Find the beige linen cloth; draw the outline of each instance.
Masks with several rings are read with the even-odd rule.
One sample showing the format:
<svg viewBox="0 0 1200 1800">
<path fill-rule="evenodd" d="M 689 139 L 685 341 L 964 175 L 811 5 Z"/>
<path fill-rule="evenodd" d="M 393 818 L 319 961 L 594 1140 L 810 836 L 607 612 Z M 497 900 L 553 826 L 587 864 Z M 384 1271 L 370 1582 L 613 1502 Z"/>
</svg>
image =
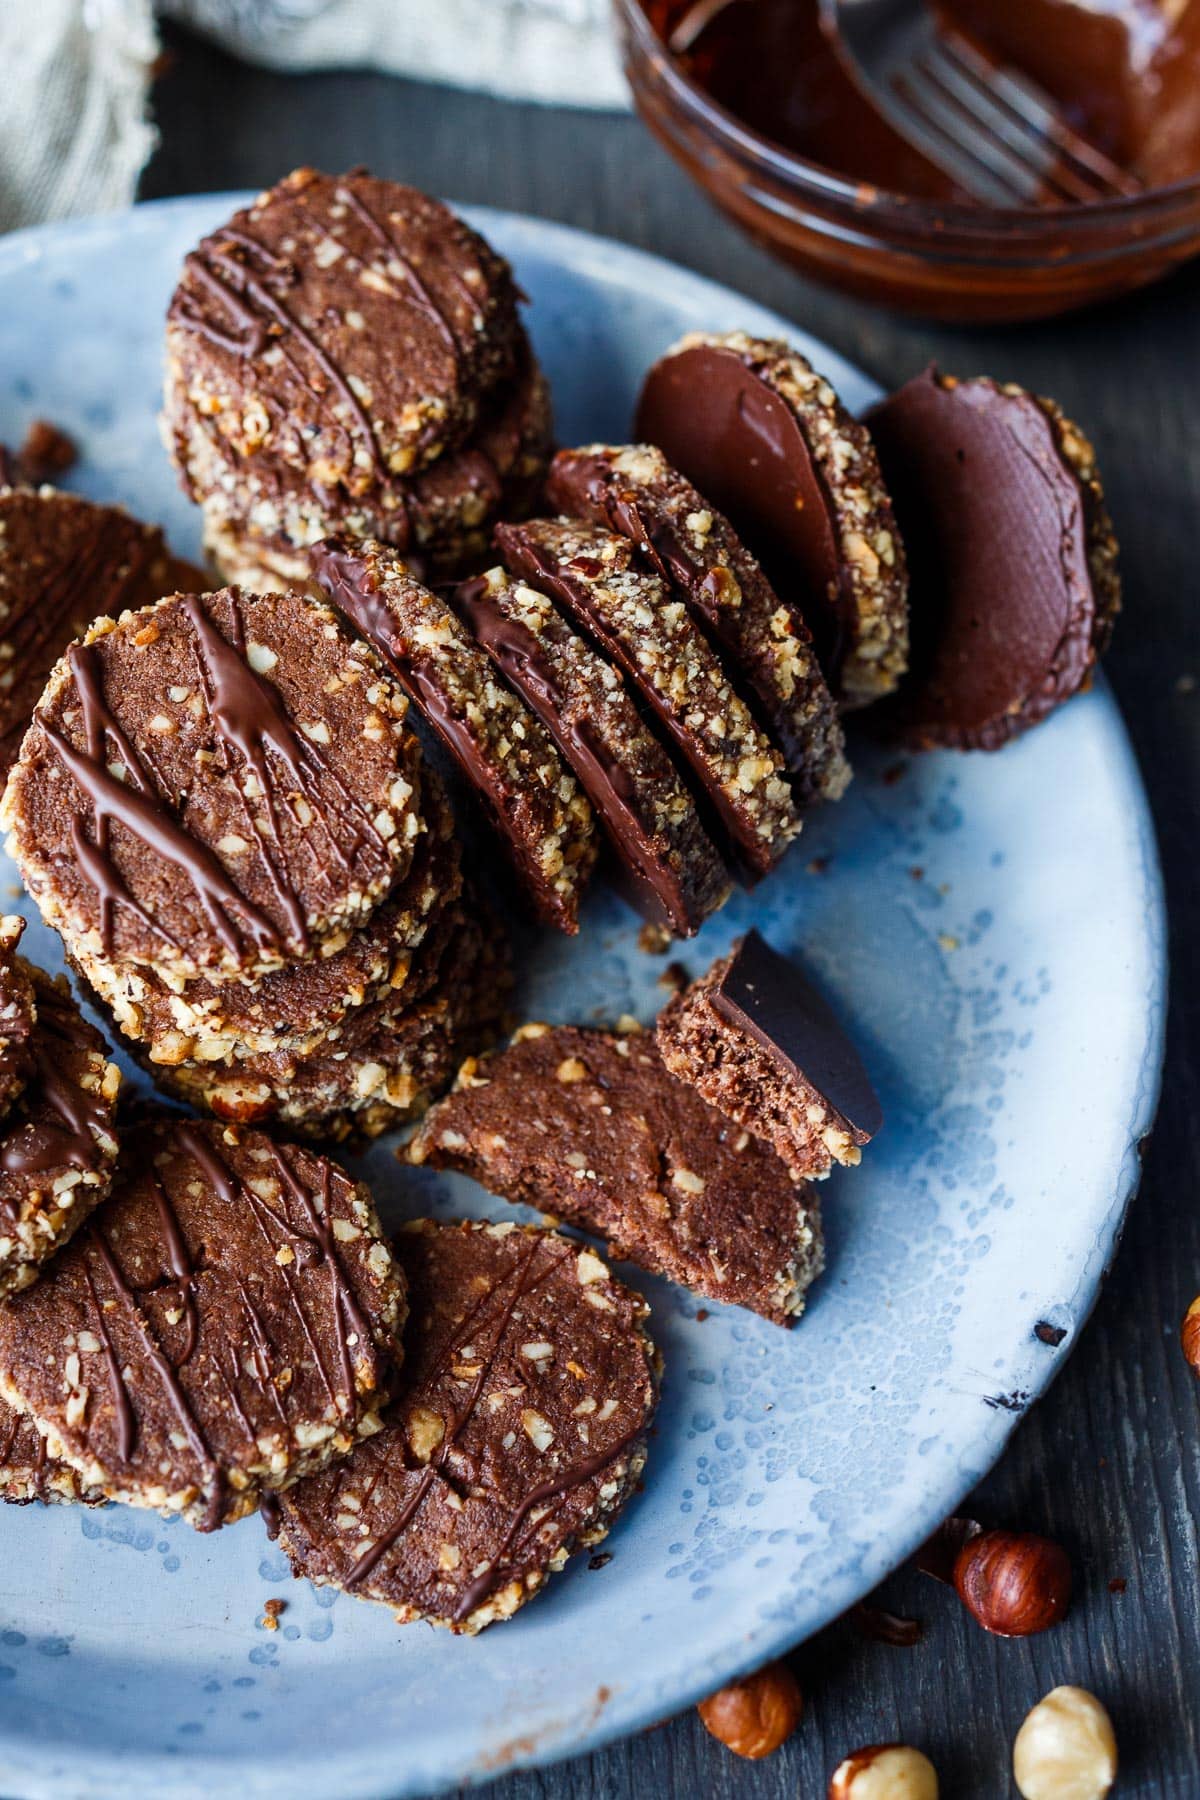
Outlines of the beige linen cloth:
<svg viewBox="0 0 1200 1800">
<path fill-rule="evenodd" d="M 160 0 L 156 10 L 209 36 L 234 54 L 284 70 L 359 66 L 454 83 L 516 98 L 602 107 L 626 104 L 611 32 L 610 0 Z M 112 210 L 129 203 L 156 139 L 147 104 L 157 46 L 152 0 L 0 0 L 0 67 L 5 73 L 0 106 L 0 232 L 45 220 Z"/>
</svg>

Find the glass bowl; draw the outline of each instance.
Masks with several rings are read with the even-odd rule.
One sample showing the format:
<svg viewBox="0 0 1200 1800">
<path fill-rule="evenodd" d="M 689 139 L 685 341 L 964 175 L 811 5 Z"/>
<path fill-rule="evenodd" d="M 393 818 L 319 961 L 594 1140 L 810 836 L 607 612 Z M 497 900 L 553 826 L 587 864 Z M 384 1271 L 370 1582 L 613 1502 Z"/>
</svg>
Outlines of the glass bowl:
<svg viewBox="0 0 1200 1800">
<path fill-rule="evenodd" d="M 670 56 L 637 0 L 614 0 L 625 65 L 637 109 L 650 130 L 721 209 L 772 252 L 819 280 L 875 302 L 932 317 L 960 321 L 1015 321 L 1047 316 L 1097 302 L 1154 280 L 1200 251 L 1200 175 L 1130 197 L 1054 209 L 1007 209 L 913 198 L 854 181 L 788 152 L 748 129 L 693 82 Z"/>
</svg>

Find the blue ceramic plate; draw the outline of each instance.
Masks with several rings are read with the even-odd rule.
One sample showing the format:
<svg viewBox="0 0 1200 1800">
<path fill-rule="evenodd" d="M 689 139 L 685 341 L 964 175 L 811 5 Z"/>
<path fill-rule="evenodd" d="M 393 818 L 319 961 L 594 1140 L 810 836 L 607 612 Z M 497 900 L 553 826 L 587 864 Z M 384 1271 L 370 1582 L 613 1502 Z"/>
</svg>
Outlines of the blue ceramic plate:
<svg viewBox="0 0 1200 1800">
<path fill-rule="evenodd" d="M 734 901 L 683 954 L 697 973 L 752 921 L 817 974 L 854 1031 L 883 1098 L 888 1123 L 861 1166 L 824 1186 L 830 1265 L 794 1333 L 710 1304 L 641 1276 L 667 1366 L 662 1408 L 641 1493 L 611 1536 L 601 1568 L 580 1557 L 515 1621 L 468 1642 L 425 1627 L 398 1628 L 384 1609 L 295 1583 L 255 1519 L 209 1538 L 135 1510 L 0 1509 L 0 1791 L 8 1795 L 415 1796 L 584 1749 L 663 1717 L 826 1624 L 877 1583 L 960 1502 L 1073 1346 L 1113 1252 L 1158 1093 L 1164 994 L 1163 903 L 1145 796 L 1113 698 L 1102 684 L 997 756 L 898 758 L 856 747 L 857 776 L 847 802 L 816 815 L 786 866 L 753 897 Z M 78 485 L 166 524 L 181 550 L 196 551 L 197 517 L 178 492 L 155 433 L 162 317 L 184 251 L 232 209 L 228 196 L 151 206 L 119 218 L 28 233 L 0 244 L 0 437 L 16 437 L 37 414 L 66 425 L 84 446 Z M 552 377 L 563 441 L 626 437 L 639 374 L 675 336 L 692 327 L 787 333 L 858 407 L 875 393 L 868 379 L 791 325 L 731 292 L 615 244 L 501 213 L 476 219 L 517 268 L 537 345 Z M 585 1021 L 656 1012 L 662 963 L 636 949 L 636 921 L 610 895 L 594 895 L 578 941 L 543 941 L 527 957 L 520 1005 L 526 1016 Z M 384 1143 L 363 1164 L 395 1214 L 505 1212 L 464 1179 L 403 1172 Z M 57 939 L 37 924 L 26 939 L 32 956 L 58 967 Z M 259 1628 L 269 1596 L 288 1602 L 276 1634 Z M 1057 1349 L 1034 1336 L 1042 1320 L 1066 1333 Z"/>
</svg>

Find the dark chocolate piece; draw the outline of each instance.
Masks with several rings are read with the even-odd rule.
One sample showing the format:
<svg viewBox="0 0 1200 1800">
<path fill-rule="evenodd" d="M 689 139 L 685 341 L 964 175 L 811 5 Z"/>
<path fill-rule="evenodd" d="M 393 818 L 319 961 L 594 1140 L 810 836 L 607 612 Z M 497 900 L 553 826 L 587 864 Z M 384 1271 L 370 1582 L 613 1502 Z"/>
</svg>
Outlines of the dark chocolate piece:
<svg viewBox="0 0 1200 1800">
<path fill-rule="evenodd" d="M 277 1146 L 263 1135 L 165 1117 L 127 1145 L 114 1197 L 31 1288 L 0 1310 L 0 1385 L 6 1397 L 32 1414 L 52 1454 L 76 1468 L 87 1487 L 129 1504 L 181 1513 L 201 1529 L 212 1529 L 254 1510 L 259 1493 L 327 1465 L 372 1431 L 396 1360 L 406 1311 L 404 1280 L 383 1240 L 368 1191 L 331 1163 L 297 1147 Z"/>
<path fill-rule="evenodd" d="M 495 569 L 458 589 L 453 599 L 455 610 L 513 688 L 545 726 L 587 793 L 623 866 L 631 900 L 645 916 L 681 936 L 691 936 L 728 895 L 731 886 L 722 861 L 702 826 L 694 803 L 667 754 L 642 721 L 617 671 L 570 628 L 546 597 Z"/>
<path fill-rule="evenodd" d="M 856 1049 L 823 998 L 794 964 L 773 951 L 754 930 L 726 957 L 666 1006 L 656 1025 L 657 1044 L 668 1068 L 727 1116 L 773 1146 L 797 1180 L 826 1176 L 832 1163 L 858 1164 L 862 1148 L 883 1124 L 879 1102 Z"/>
<path fill-rule="evenodd" d="M 636 414 L 635 435 L 658 448 L 728 520 L 761 564 L 778 595 L 806 616 L 828 683 L 845 705 L 867 704 L 892 690 L 905 667 L 907 644 L 906 586 L 903 550 L 870 436 L 843 408 L 832 386 L 787 344 L 734 333 L 718 336 L 697 333 L 686 337 L 653 366 L 646 379 Z"/>
<path fill-rule="evenodd" d="M 367 639 L 405 687 L 483 803 L 541 920 L 568 933 L 578 931 L 578 905 L 597 855 L 593 810 L 547 734 L 523 701 L 495 677 L 490 660 L 444 602 L 418 582 L 393 550 L 380 542 L 328 539 L 312 547 L 312 572 L 325 594 Z"/>
<path fill-rule="evenodd" d="M 654 1353 L 645 1333 L 646 1303 L 613 1278 L 598 1255 L 557 1234 L 506 1224 L 416 1222 L 399 1233 L 394 1250 L 408 1281 L 412 1312 L 405 1369 L 384 1431 L 358 1448 L 343 1467 L 305 1480 L 278 1497 L 278 1534 L 296 1575 L 389 1605 L 402 1623 L 421 1619 L 469 1634 L 514 1614 L 577 1549 L 600 1542 L 639 1478 L 656 1397 Z"/>
<path fill-rule="evenodd" d="M 868 418 L 895 501 L 913 575 L 913 669 L 899 696 L 898 715 L 914 746 L 994 749 L 1033 725 L 1088 683 L 1098 657 L 1106 646 L 1121 602 L 1114 541 L 1091 444 L 1051 401 L 984 379 L 957 381 L 930 367 L 872 410 Z"/>
<path fill-rule="evenodd" d="M 328 608 L 295 595 L 252 596 L 230 588 L 201 597 L 177 595 L 96 628 L 57 665 L 6 791 L 3 814 L 23 876 L 47 920 L 81 955 L 146 964 L 170 978 L 264 974 L 285 960 L 316 953 L 336 933 L 363 922 L 410 863 L 418 830 L 416 740 L 407 728 L 404 695 Z"/>
<path fill-rule="evenodd" d="M 547 481 L 547 498 L 557 511 L 610 528 L 631 540 L 642 558 L 685 602 L 720 650 L 765 731 L 781 746 L 801 804 L 841 796 L 850 778 L 840 720 L 814 652 L 810 631 L 798 609 L 783 602 L 729 523 L 652 445 L 596 446 L 559 451 Z"/>
<path fill-rule="evenodd" d="M 668 1073 L 651 1034 L 622 1035 L 573 1027 L 525 1026 L 507 1050 L 468 1069 L 455 1091 L 428 1113 L 409 1146 L 410 1160 L 464 1171 L 507 1200 L 532 1206 L 605 1238 L 613 1255 L 679 1281 L 703 1295 L 748 1307 L 781 1324 L 790 1324 L 803 1309 L 805 1291 L 824 1263 L 819 1211 L 812 1189 L 794 1182 L 776 1154 L 707 1104 L 694 1089 Z"/>
<path fill-rule="evenodd" d="M 801 828 L 779 750 L 767 739 L 729 683 L 717 657 L 681 602 L 672 599 L 657 576 L 638 570 L 630 541 L 604 529 L 562 519 L 498 526 L 495 538 L 509 572 L 559 602 L 629 677 L 692 772 L 741 866 L 756 877 L 768 873 Z"/>
</svg>

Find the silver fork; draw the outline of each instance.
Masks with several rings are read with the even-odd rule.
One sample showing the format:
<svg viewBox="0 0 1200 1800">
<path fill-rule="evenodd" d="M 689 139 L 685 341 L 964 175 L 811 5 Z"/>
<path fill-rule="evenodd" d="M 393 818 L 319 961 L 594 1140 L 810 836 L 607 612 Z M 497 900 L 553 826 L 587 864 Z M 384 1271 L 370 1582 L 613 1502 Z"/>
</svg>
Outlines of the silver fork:
<svg viewBox="0 0 1200 1800">
<path fill-rule="evenodd" d="M 1108 200 L 1141 192 L 1143 184 L 1068 125 L 1047 93 L 1024 75 L 990 61 L 960 34 L 940 25 L 922 0 L 819 0 L 822 27 L 848 74 L 895 130 L 972 197 L 995 206 L 1027 206 Z"/>
</svg>

